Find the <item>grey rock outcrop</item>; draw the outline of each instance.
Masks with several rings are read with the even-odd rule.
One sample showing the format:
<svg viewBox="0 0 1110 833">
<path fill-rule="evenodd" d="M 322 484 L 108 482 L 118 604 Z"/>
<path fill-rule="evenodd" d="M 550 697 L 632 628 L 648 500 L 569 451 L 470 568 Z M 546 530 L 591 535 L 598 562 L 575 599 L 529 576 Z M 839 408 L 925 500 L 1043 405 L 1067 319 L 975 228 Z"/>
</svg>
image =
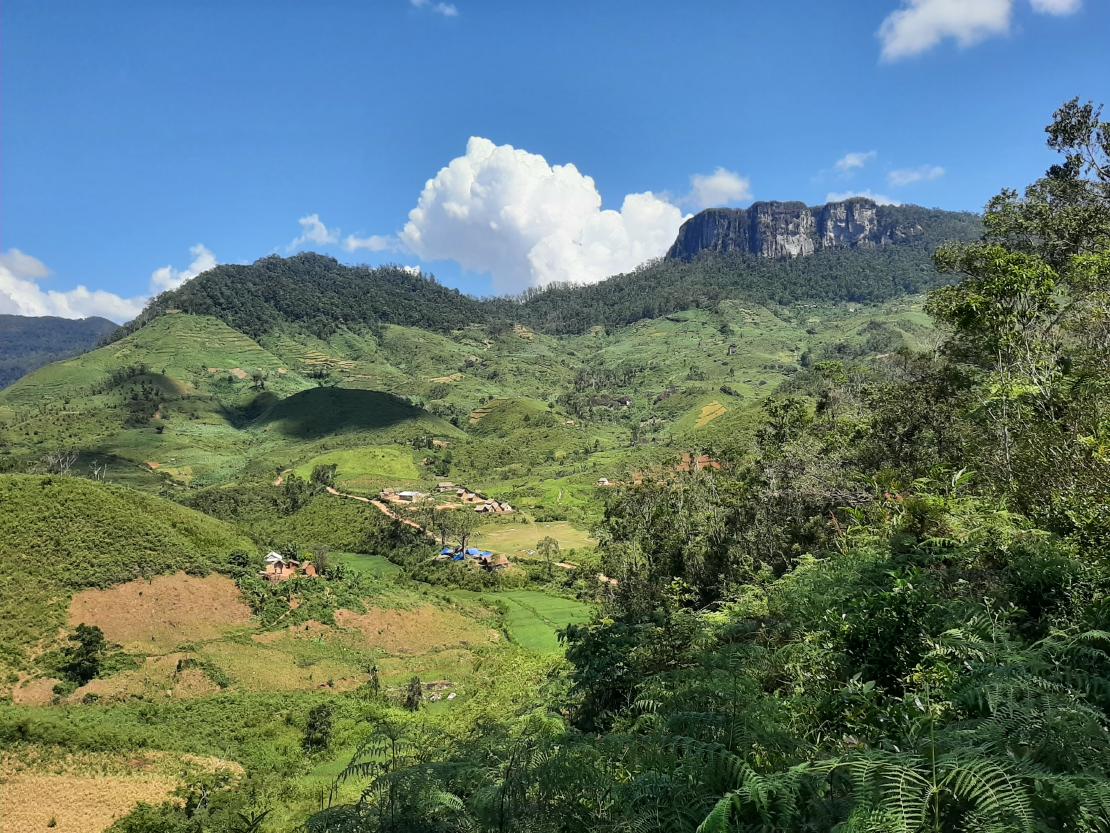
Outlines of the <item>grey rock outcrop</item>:
<svg viewBox="0 0 1110 833">
<path fill-rule="evenodd" d="M 906 239 L 922 233 L 920 226 L 905 223 L 870 200 L 862 197 L 810 208 L 801 202 L 758 202 L 746 209 L 707 209 L 686 221 L 680 229 L 676 241 L 667 254 L 668 258 L 689 260 L 706 251 L 721 253 L 743 253 L 761 257 L 781 259 L 810 255 L 817 251 L 835 248 L 871 248 Z"/>
</svg>

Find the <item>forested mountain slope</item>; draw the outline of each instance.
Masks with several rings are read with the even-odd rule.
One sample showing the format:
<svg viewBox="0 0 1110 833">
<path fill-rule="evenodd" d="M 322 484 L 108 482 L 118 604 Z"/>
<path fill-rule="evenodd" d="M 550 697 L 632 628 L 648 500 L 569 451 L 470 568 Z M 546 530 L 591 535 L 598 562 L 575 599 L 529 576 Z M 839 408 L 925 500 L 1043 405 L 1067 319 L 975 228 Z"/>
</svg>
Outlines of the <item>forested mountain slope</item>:
<svg viewBox="0 0 1110 833">
<path fill-rule="evenodd" d="M 49 316 L 37 317 L 10 315 L 0 315 L 0 388 L 5 387 L 32 370 L 91 348 L 116 329 L 116 324 L 104 318 L 67 319 Z"/>
<path fill-rule="evenodd" d="M 979 221 L 974 215 L 907 207 L 881 209 L 910 232 L 869 248 L 831 248 L 786 261 L 733 250 L 709 251 L 691 261 L 665 259 L 591 286 L 556 286 L 527 293 L 519 299 L 476 299 L 439 285 L 433 278 L 396 267 L 348 267 L 329 257 L 308 253 L 286 258 L 271 256 L 249 265 L 222 265 L 155 299 L 147 310 L 120 333 L 130 332 L 170 310 L 213 316 L 255 339 L 285 324 L 295 324 L 324 339 L 343 327 L 353 329 L 395 324 L 442 332 L 477 323 L 500 329 L 519 323 L 549 334 L 581 333 L 593 326 L 616 326 L 725 300 L 748 300 L 756 303 L 879 302 L 933 288 L 940 280 L 930 261 L 932 251 L 941 240 L 970 240 L 979 232 Z"/>
</svg>

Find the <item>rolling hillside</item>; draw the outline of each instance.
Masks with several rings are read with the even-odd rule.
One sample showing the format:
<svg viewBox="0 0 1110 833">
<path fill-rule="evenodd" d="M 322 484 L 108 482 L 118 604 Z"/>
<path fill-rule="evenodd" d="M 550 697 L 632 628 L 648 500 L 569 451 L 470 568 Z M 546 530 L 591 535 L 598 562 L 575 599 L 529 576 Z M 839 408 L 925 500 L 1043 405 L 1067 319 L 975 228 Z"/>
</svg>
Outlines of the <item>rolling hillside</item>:
<svg viewBox="0 0 1110 833">
<path fill-rule="evenodd" d="M 33 654 L 51 645 L 64 621 L 71 594 L 91 588 L 102 588 L 141 577 L 186 570 L 203 573 L 226 567 L 230 553 L 252 548 L 251 540 L 228 524 L 160 498 L 126 488 L 75 477 L 1 475 L 0 480 L 0 621 L 0 680 L 12 671 L 26 668 Z"/>
</svg>

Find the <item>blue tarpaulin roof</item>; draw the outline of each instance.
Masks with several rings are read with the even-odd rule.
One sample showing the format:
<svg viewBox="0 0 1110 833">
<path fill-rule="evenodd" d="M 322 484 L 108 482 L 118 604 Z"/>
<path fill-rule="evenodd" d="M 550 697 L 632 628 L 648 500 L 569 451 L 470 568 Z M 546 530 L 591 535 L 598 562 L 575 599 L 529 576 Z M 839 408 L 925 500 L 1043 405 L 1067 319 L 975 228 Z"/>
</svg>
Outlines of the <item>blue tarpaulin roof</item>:
<svg viewBox="0 0 1110 833">
<path fill-rule="evenodd" d="M 439 554 L 444 555 L 453 555 L 455 551 L 452 547 L 444 547 Z"/>
</svg>

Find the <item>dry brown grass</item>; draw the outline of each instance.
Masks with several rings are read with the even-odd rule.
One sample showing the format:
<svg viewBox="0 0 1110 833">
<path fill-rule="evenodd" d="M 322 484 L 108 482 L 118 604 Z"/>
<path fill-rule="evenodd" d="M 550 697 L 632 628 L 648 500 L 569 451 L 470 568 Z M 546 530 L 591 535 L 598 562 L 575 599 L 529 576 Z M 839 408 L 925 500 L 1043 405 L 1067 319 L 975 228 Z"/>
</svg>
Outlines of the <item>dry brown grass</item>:
<svg viewBox="0 0 1110 833">
<path fill-rule="evenodd" d="M 720 403 L 715 401 L 706 405 L 702 408 L 698 419 L 695 424 L 698 429 L 704 427 L 712 421 L 725 414 L 728 410 Z"/>
<path fill-rule="evenodd" d="M 102 700 L 113 701 L 127 700 L 137 695 L 147 699 L 185 699 L 217 693 L 220 689 L 201 668 L 187 667 L 178 672 L 178 663 L 188 658 L 188 653 L 173 653 L 162 656 L 148 657 L 140 668 L 115 674 L 107 678 L 97 679 L 78 689 L 69 697 L 70 702 L 81 702 L 86 695 L 95 695 Z"/>
<path fill-rule="evenodd" d="M 160 803 L 170 799 L 179 784 L 181 769 L 210 771 L 225 769 L 236 775 L 242 775 L 242 768 L 235 763 L 194 756 L 176 756 L 158 752 L 126 754 L 90 753 L 63 753 L 51 747 L 23 747 L 17 752 L 0 754 L 0 833 L 31 833 L 53 831 L 60 833 L 101 833 L 141 802 Z"/>
<path fill-rule="evenodd" d="M 170 798 L 178 783 L 173 778 L 142 776 L 83 776 L 22 774 L 0 780 L 0 833 L 27 833 L 52 830 L 62 833 L 101 833 L 141 802 L 160 803 Z"/>
<path fill-rule="evenodd" d="M 11 690 L 12 702 L 17 705 L 38 706 L 50 705 L 53 701 L 54 697 L 53 689 L 58 680 L 53 678 L 46 678 L 42 679 L 23 679 Z"/>
<path fill-rule="evenodd" d="M 233 581 L 223 576 L 215 575 L 199 578 L 179 573 L 174 575 L 133 581 L 104 590 L 86 590 L 74 596 L 69 611 L 70 626 L 83 623 L 100 626 L 109 641 L 120 644 L 129 651 L 147 654 L 168 653 L 179 645 L 215 639 L 232 629 L 250 624 L 251 614 Z"/>
<path fill-rule="evenodd" d="M 373 608 L 362 614 L 340 609 L 335 615 L 336 623 L 341 628 L 357 632 L 362 646 L 377 648 L 394 655 L 415 655 L 457 647 L 489 644 L 497 640 L 496 632 L 456 612 L 427 605 L 409 610 Z"/>
</svg>

